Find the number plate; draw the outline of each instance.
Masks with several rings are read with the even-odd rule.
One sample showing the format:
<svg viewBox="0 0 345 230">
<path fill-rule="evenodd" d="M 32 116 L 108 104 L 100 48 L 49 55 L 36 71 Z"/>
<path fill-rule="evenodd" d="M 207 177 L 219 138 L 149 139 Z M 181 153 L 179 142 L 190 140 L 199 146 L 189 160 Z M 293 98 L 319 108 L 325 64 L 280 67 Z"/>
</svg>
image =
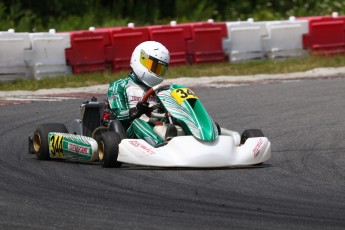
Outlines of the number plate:
<svg viewBox="0 0 345 230">
<path fill-rule="evenodd" d="M 184 100 L 189 99 L 198 99 L 192 90 L 191 90 L 187 88 L 180 88 L 173 90 L 171 93 L 172 97 L 180 104 L 182 104 Z"/>
</svg>

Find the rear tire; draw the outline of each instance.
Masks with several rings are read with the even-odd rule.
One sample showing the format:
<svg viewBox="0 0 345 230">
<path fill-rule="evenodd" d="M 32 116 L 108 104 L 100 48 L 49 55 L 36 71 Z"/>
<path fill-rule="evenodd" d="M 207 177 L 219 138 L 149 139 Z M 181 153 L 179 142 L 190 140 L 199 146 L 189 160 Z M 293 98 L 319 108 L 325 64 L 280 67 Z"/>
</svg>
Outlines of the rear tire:
<svg viewBox="0 0 345 230">
<path fill-rule="evenodd" d="M 264 137 L 264 136 L 263 132 L 259 129 L 247 129 L 249 130 L 245 130 L 242 134 L 241 139 L 241 145 L 245 143 L 248 138 L 259 137 Z"/>
<path fill-rule="evenodd" d="M 47 124 L 43 124 L 38 126 L 33 135 L 32 139 L 32 143 L 33 151 L 37 158 L 41 160 L 48 160 L 50 159 L 49 150 L 49 145 L 48 134 L 51 132 L 55 132 L 68 133 L 68 131 L 65 125 L 64 124 L 56 123 L 49 123 Z"/>
<path fill-rule="evenodd" d="M 98 149 L 99 161 L 101 166 L 106 168 L 115 167 L 120 167 L 122 163 L 117 161 L 119 146 L 121 139 L 118 133 L 112 132 L 108 132 L 101 134 L 101 135 L 98 142 Z"/>
</svg>

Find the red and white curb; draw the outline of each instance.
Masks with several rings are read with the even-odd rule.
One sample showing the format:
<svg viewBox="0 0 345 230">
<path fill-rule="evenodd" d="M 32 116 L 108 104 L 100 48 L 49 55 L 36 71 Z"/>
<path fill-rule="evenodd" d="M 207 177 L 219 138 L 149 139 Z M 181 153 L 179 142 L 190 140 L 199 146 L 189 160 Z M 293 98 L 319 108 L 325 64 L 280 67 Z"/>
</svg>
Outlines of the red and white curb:
<svg viewBox="0 0 345 230">
<path fill-rule="evenodd" d="M 274 82 L 285 82 L 298 81 L 304 79 L 332 78 L 345 77 L 345 67 L 341 67 L 339 68 L 317 68 L 309 71 L 284 74 L 265 74 L 241 76 L 226 76 L 204 77 L 195 78 L 191 77 L 183 77 L 172 79 L 166 79 L 162 84 L 170 84 L 174 83 L 183 85 L 187 87 L 198 88 L 220 88 L 254 84 L 264 84 Z M 43 89 L 35 91 L 0 91 L 0 105 L 18 104 L 29 103 L 36 101 L 61 101 L 70 99 L 85 98 L 90 98 L 94 96 L 106 98 L 106 94 L 108 90 L 109 84 L 105 84 L 103 85 L 99 85 L 87 87 L 73 88 L 67 88 Z"/>
<path fill-rule="evenodd" d="M 104 97 L 105 99 L 106 95 L 102 95 L 98 94 L 82 93 L 74 93 L 72 94 L 64 94 L 58 95 L 60 94 L 40 95 L 13 95 L 2 97 L 0 95 L 0 106 L 4 105 L 25 104 L 39 101 L 54 102 L 67 100 L 74 99 L 87 98 L 89 99 L 94 96 L 99 98 Z"/>
</svg>

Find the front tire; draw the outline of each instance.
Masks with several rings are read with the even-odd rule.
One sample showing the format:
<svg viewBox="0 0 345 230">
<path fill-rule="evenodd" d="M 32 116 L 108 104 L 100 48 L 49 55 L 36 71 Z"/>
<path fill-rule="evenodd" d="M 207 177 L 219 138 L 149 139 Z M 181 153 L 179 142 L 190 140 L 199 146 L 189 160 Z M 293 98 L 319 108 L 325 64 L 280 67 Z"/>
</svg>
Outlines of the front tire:
<svg viewBox="0 0 345 230">
<path fill-rule="evenodd" d="M 242 134 L 241 139 L 241 145 L 245 143 L 248 138 L 259 137 L 264 137 L 264 136 L 263 132 L 259 129 L 247 129 L 249 130 L 245 130 Z"/>
<path fill-rule="evenodd" d="M 32 148 L 34 153 L 38 159 L 43 160 L 49 160 L 50 158 L 49 151 L 49 147 L 48 134 L 51 132 L 55 132 L 68 133 L 68 131 L 65 125 L 64 124 L 56 123 L 49 123 L 47 124 L 43 124 L 38 126 L 33 135 L 32 140 Z"/>
<path fill-rule="evenodd" d="M 98 149 L 99 161 L 101 166 L 106 168 L 115 167 L 120 167 L 122 163 L 117 161 L 119 146 L 121 139 L 118 133 L 112 132 L 108 132 L 101 134 L 100 138 L 98 142 Z"/>
</svg>

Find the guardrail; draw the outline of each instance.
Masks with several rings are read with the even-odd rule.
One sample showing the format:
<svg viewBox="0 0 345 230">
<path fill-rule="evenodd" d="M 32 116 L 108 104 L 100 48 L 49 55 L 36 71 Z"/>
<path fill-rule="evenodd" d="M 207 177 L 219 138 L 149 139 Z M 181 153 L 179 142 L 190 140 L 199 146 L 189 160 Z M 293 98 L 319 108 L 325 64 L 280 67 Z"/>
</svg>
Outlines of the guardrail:
<svg viewBox="0 0 345 230">
<path fill-rule="evenodd" d="M 172 66 L 216 62 L 236 62 L 257 59 L 273 59 L 298 57 L 312 54 L 334 54 L 345 53 L 345 16 L 340 16 L 335 12 L 330 16 L 321 16 L 297 18 L 291 16 L 288 20 L 276 21 L 263 21 L 255 22 L 252 18 L 246 21 L 226 22 L 214 22 L 212 21 L 177 24 L 174 20 L 168 25 L 158 25 L 142 27 L 135 27 L 132 22 L 126 27 L 101 28 L 85 30 L 56 33 L 54 28 L 47 33 L 17 33 L 13 30 L 5 31 L 0 31 L 0 81 L 13 81 L 19 79 L 40 79 L 87 72 L 110 70 L 115 71 L 128 68 L 132 52 L 139 43 L 149 40 L 154 40 L 162 43 L 170 50 Z"/>
</svg>

